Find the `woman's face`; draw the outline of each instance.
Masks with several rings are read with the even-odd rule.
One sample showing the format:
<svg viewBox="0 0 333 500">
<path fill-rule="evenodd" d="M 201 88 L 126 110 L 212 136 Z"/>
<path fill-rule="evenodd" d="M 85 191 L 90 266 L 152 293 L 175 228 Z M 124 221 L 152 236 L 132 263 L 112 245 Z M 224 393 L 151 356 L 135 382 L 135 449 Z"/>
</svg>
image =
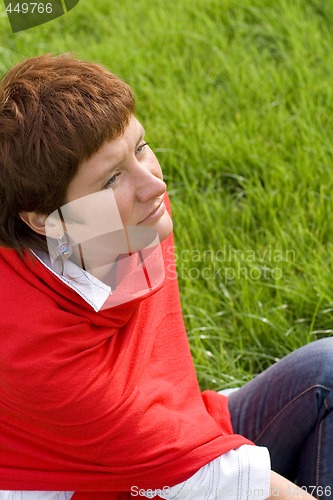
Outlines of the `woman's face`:
<svg viewBox="0 0 333 500">
<path fill-rule="evenodd" d="M 132 117 L 130 122 L 123 135 L 105 144 L 92 156 L 81 165 L 78 172 L 69 185 L 66 196 L 66 204 L 82 197 L 105 190 L 112 190 L 122 222 L 124 226 L 150 227 L 156 231 L 161 242 L 172 232 L 172 222 L 163 202 L 166 189 L 160 165 L 156 157 L 144 139 L 144 129 L 136 118 Z"/>
</svg>

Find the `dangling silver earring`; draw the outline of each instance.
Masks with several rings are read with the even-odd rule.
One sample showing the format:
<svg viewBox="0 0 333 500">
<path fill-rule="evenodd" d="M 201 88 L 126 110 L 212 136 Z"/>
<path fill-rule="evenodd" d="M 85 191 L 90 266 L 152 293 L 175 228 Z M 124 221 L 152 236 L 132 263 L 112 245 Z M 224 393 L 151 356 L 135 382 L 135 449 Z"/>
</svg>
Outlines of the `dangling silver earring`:
<svg viewBox="0 0 333 500">
<path fill-rule="evenodd" d="M 58 238 L 58 242 L 57 249 L 59 253 L 60 256 L 65 260 L 67 260 L 72 254 L 72 247 L 68 237 L 67 233 L 64 233 L 64 235 Z"/>
</svg>

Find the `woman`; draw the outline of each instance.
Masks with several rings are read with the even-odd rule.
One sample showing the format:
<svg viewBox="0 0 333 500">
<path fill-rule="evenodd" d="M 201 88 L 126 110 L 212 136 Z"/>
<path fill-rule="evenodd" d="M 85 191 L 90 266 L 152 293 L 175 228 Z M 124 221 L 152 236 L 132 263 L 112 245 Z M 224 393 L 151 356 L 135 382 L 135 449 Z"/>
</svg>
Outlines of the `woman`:
<svg viewBox="0 0 333 500">
<path fill-rule="evenodd" d="M 172 225 L 166 188 L 157 159 L 145 141 L 143 127 L 135 117 L 133 94 L 128 86 L 101 66 L 80 61 L 66 55 L 56 57 L 45 55 L 23 61 L 9 71 L 2 80 L 0 92 L 0 132 L 1 136 L 0 203 L 1 338 L 2 342 L 0 416 L 0 498 L 67 499 L 124 499 L 133 496 L 187 499 L 299 498 L 312 496 L 270 469 L 270 447 L 273 470 L 283 473 L 318 496 L 329 498 L 332 484 L 332 461 L 326 453 L 333 434 L 329 402 L 332 379 L 332 342 L 328 339 L 303 348 L 229 397 L 207 391 L 200 393 L 189 351 L 173 269 Z M 284 438 L 291 421 L 298 434 Z"/>
</svg>

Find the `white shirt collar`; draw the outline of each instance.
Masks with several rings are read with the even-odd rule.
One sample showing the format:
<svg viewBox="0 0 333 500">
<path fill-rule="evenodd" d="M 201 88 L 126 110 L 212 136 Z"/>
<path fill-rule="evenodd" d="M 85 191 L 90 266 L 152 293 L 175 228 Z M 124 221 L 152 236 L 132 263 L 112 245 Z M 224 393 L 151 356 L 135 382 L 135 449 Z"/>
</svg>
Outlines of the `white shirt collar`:
<svg viewBox="0 0 333 500">
<path fill-rule="evenodd" d="M 48 254 L 38 250 L 31 251 L 35 256 L 44 266 L 64 283 L 79 294 L 97 313 L 100 310 L 112 292 L 111 287 L 101 281 L 69 260 L 65 260 L 63 263 L 63 269 L 62 273 L 58 272 L 55 268 L 52 268 Z"/>
</svg>

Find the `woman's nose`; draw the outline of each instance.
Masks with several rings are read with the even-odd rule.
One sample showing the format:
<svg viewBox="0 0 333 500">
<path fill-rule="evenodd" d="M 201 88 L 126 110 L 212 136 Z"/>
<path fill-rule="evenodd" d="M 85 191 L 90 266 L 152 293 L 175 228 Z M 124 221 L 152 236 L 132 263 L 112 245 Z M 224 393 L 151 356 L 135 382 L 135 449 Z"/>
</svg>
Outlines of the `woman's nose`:
<svg viewBox="0 0 333 500">
<path fill-rule="evenodd" d="M 151 169 L 141 166 L 140 170 L 140 174 L 138 177 L 138 182 L 136 190 L 136 194 L 137 198 L 140 202 L 144 202 L 148 201 L 153 198 L 157 198 L 161 196 L 165 193 L 166 189 L 166 184 L 162 178 L 162 174 L 160 168 L 151 168 Z"/>
</svg>

